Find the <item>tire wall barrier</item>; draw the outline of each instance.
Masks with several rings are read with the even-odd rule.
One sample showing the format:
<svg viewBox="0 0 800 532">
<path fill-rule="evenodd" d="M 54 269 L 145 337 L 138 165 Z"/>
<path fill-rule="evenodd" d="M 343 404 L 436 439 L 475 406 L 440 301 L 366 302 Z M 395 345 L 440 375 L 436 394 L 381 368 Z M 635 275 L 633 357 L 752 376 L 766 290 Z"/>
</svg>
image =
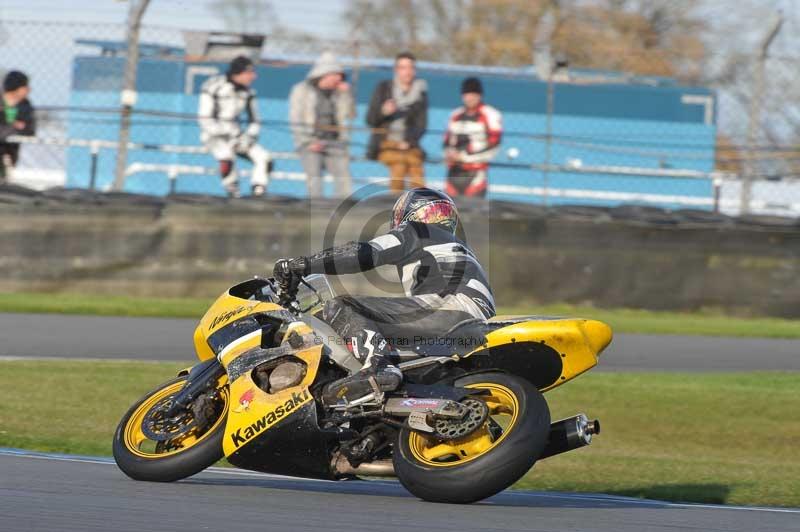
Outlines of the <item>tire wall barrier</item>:
<svg viewBox="0 0 800 532">
<path fill-rule="evenodd" d="M 466 237 L 489 273 L 498 305 L 509 307 L 556 302 L 666 310 L 716 309 L 736 314 L 800 317 L 800 224 L 786 219 L 735 219 L 698 213 L 670 213 L 653 209 L 544 208 L 494 202 L 460 204 Z M 255 275 L 269 276 L 275 258 L 305 254 L 335 242 L 372 238 L 388 217 L 389 202 L 375 200 L 354 205 L 341 219 L 336 216 L 337 203 L 277 199 L 270 201 L 173 198 L 167 201 L 126 195 L 71 198 L 28 195 L 11 201 L 0 194 L 0 292 L 85 292 L 128 295 L 213 297 L 232 284 Z M 366 275 L 347 276 L 339 290 L 372 294 L 401 293 L 394 269 L 385 267 Z"/>
</svg>

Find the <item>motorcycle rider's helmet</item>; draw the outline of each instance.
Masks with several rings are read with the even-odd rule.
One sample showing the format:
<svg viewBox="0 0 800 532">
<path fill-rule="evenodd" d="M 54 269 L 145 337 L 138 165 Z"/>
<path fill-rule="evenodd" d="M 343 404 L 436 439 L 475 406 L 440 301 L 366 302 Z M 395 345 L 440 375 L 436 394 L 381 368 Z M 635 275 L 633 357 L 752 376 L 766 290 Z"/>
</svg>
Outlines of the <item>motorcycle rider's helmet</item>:
<svg viewBox="0 0 800 532">
<path fill-rule="evenodd" d="M 451 197 L 443 192 L 423 187 L 407 191 L 397 200 L 392 210 L 391 229 L 395 229 L 405 223 L 411 221 L 439 225 L 455 234 L 459 221 L 459 215 L 455 204 Z"/>
</svg>

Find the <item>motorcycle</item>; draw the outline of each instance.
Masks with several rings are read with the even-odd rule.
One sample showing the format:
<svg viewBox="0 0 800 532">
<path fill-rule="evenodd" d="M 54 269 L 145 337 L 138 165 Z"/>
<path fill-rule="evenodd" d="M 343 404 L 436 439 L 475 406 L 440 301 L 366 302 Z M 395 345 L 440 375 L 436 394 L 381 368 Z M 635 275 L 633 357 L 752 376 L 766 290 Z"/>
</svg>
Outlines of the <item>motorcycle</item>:
<svg viewBox="0 0 800 532">
<path fill-rule="evenodd" d="M 328 407 L 320 400 L 324 385 L 360 368 L 360 364 L 337 334 L 317 316 L 325 302 L 335 295 L 324 275 L 310 275 L 291 287 L 280 286 L 272 279 L 254 278 L 230 288 L 213 303 L 194 331 L 194 344 L 199 363 L 159 386 L 135 403 L 122 418 L 114 435 L 113 455 L 122 472 L 135 480 L 171 482 L 196 474 L 223 458 L 238 468 L 275 474 L 322 479 L 396 476 L 405 488 L 419 498 L 433 502 L 470 503 L 487 498 L 514 484 L 541 459 L 589 445 L 601 426 L 582 413 L 553 423 L 543 393 L 563 384 L 592 368 L 613 336 L 609 326 L 594 320 L 523 316 L 506 316 L 462 322 L 442 336 L 417 338 L 395 347 L 405 380 L 398 391 L 383 393 L 374 381 L 374 392 L 359 400 Z"/>
</svg>

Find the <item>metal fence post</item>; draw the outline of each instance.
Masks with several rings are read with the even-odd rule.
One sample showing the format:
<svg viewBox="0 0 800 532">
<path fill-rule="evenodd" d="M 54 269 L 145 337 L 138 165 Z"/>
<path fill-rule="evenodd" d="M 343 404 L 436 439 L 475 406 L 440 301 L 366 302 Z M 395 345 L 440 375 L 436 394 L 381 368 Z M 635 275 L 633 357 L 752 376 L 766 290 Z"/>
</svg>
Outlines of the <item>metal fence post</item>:
<svg viewBox="0 0 800 532">
<path fill-rule="evenodd" d="M 752 195 L 752 185 L 758 173 L 758 165 L 756 159 L 756 145 L 760 135 L 762 104 L 764 96 L 765 66 L 768 49 L 780 30 L 783 20 L 782 13 L 778 12 L 773 17 L 768 30 L 759 44 L 759 48 L 754 69 L 753 84 L 749 115 L 747 161 L 742 183 L 740 201 L 740 215 L 749 214 Z"/>
<path fill-rule="evenodd" d="M 127 33 L 127 50 L 123 89 L 121 95 L 121 115 L 115 175 L 112 190 L 121 191 L 125 183 L 125 172 L 127 161 L 128 144 L 130 139 L 131 114 L 137 98 L 136 87 L 136 78 L 139 55 L 139 33 L 142 19 L 150 0 L 130 0 Z"/>
<path fill-rule="evenodd" d="M 90 156 L 90 174 L 89 189 L 94 191 L 96 187 L 96 181 L 100 146 L 98 142 L 92 141 L 89 146 Z"/>
<path fill-rule="evenodd" d="M 551 68 L 548 76 L 547 89 L 547 100 L 545 142 L 545 154 L 544 161 L 545 169 L 543 173 L 543 206 L 548 207 L 549 185 L 549 168 L 551 164 L 552 136 L 552 127 L 554 108 L 554 90 L 553 73 Z"/>
<path fill-rule="evenodd" d="M 544 162 L 542 170 L 542 201 L 544 206 L 548 206 L 549 184 L 549 169 L 551 162 L 552 123 L 553 118 L 554 82 L 553 78 L 554 70 L 554 60 L 552 52 L 552 40 L 559 23 L 558 8 L 557 3 L 551 1 L 545 8 L 545 10 L 537 24 L 535 38 L 533 44 L 533 61 L 540 80 L 546 76 L 547 85 L 546 90 L 545 145 Z"/>
</svg>

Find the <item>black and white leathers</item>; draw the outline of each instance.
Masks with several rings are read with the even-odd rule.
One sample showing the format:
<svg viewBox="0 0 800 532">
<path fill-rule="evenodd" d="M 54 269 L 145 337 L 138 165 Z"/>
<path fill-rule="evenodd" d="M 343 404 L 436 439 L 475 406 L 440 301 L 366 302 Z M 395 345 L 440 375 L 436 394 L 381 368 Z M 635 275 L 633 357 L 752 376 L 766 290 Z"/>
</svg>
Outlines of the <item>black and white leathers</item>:
<svg viewBox="0 0 800 532">
<path fill-rule="evenodd" d="M 269 179 L 269 166 L 271 158 L 269 152 L 258 143 L 260 128 L 255 92 L 252 88 L 234 83 L 227 75 L 220 75 L 208 79 L 203 85 L 200 95 L 198 113 L 201 130 L 201 140 L 216 160 L 227 163 L 220 167 L 223 186 L 233 195 L 237 196 L 239 192 L 238 179 L 231 162 L 238 156 L 248 159 L 254 164 L 250 184 L 266 189 Z M 243 114 L 247 124 L 244 130 L 239 123 Z"/>
<path fill-rule="evenodd" d="M 485 319 L 495 315 L 494 299 L 486 274 L 471 249 L 445 228 L 432 224 L 406 222 L 399 227 L 368 242 L 353 242 L 325 250 L 305 259 L 307 273 L 343 274 L 366 271 L 387 264 L 396 266 L 406 294 L 428 307 L 438 309 L 464 311 L 477 318 Z"/>
<path fill-rule="evenodd" d="M 260 127 L 254 89 L 236 84 L 225 75 L 219 75 L 208 79 L 202 86 L 199 102 L 198 114 L 200 118 L 200 123 L 204 142 L 207 138 L 216 137 L 227 137 L 231 139 L 246 135 L 254 139 L 258 138 Z M 247 125 L 243 131 L 240 125 L 239 118 L 245 112 Z"/>
</svg>

